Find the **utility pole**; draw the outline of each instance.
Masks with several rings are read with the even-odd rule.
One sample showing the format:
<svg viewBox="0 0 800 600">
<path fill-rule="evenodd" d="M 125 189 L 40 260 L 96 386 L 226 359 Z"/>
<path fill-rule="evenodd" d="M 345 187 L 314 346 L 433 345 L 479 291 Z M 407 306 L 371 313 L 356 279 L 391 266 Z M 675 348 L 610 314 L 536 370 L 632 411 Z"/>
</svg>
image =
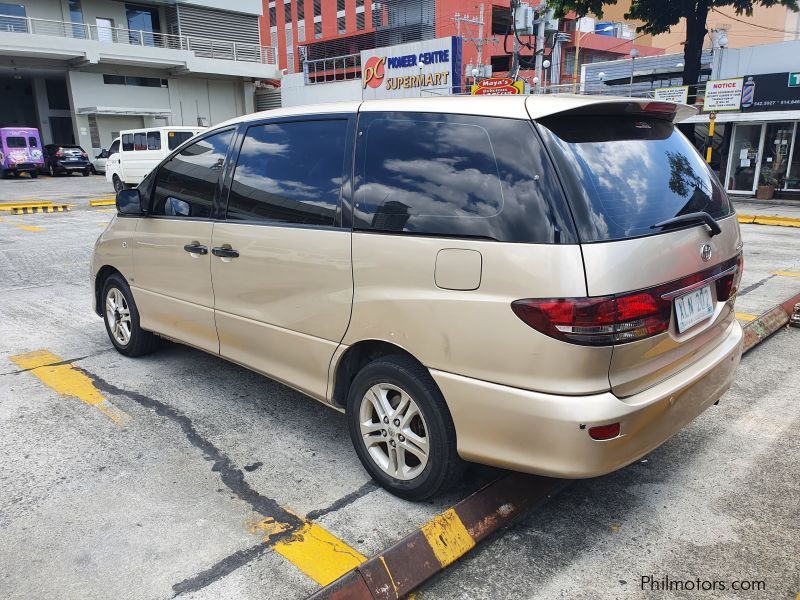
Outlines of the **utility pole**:
<svg viewBox="0 0 800 600">
<path fill-rule="evenodd" d="M 542 3 L 537 21 L 535 61 L 535 75 L 538 79 L 540 88 L 543 81 L 543 59 L 545 43 L 545 37 L 547 14 L 547 8 L 546 4 Z"/>
<path fill-rule="evenodd" d="M 462 27 L 462 23 L 466 24 L 468 32 L 470 26 L 478 26 L 477 37 L 462 37 L 463 41 L 474 44 L 477 52 L 477 66 L 483 71 L 482 49 L 487 44 L 495 44 L 500 43 L 496 37 L 484 37 L 484 27 L 485 23 L 484 18 L 484 4 L 479 4 L 479 17 L 473 17 L 467 14 L 455 13 L 454 20 L 457 25 L 457 32 L 459 37 L 461 37 Z M 465 79 L 470 76 L 470 65 L 465 65 L 466 72 Z"/>
</svg>

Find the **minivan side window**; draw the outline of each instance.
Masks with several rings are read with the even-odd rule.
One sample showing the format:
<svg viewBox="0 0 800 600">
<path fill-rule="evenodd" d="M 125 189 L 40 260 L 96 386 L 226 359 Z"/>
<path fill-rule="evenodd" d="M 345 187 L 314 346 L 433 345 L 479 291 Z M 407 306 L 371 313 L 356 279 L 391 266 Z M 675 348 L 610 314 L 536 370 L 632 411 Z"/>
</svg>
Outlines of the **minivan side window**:
<svg viewBox="0 0 800 600">
<path fill-rule="evenodd" d="M 239 156 L 228 199 L 227 219 L 327 226 L 334 225 L 339 204 L 343 173 L 347 128 L 347 119 L 331 119 L 262 124 L 248 128 Z"/>
<path fill-rule="evenodd" d="M 154 187 L 151 214 L 175 217 L 209 218 L 227 152 L 232 136 L 232 130 L 227 130 L 206 137 L 185 148 L 159 167 Z"/>
<path fill-rule="evenodd" d="M 147 150 L 161 150 L 161 136 L 160 132 L 156 131 L 147 132 Z"/>
<path fill-rule="evenodd" d="M 144 132 L 139 132 L 134 134 L 134 151 L 140 151 L 147 150 L 147 134 Z"/>
<path fill-rule="evenodd" d="M 122 150 L 127 152 L 128 151 L 134 151 L 134 134 L 122 134 Z"/>
<path fill-rule="evenodd" d="M 28 144 L 30 148 L 34 148 L 38 147 L 38 143 L 36 138 L 32 136 L 28 138 Z"/>
<path fill-rule="evenodd" d="M 108 153 L 108 157 L 110 157 L 115 154 L 119 152 L 119 148 L 120 142 L 119 140 L 114 140 L 116 141 L 113 141 L 109 149 Z"/>
<path fill-rule="evenodd" d="M 508 242 L 543 243 L 575 243 L 574 229 L 555 174 L 531 124 L 526 121 L 502 118 L 416 113 L 363 113 L 359 120 L 357 142 L 357 187 L 354 199 L 354 229 L 398 233 L 482 238 Z"/>
<path fill-rule="evenodd" d="M 181 131 L 177 132 L 171 131 L 168 134 L 168 149 L 173 150 L 177 148 L 182 144 L 193 136 L 192 132 Z"/>
<path fill-rule="evenodd" d="M 6 144 L 8 148 L 26 148 L 25 137 L 11 136 L 6 139 Z"/>
</svg>

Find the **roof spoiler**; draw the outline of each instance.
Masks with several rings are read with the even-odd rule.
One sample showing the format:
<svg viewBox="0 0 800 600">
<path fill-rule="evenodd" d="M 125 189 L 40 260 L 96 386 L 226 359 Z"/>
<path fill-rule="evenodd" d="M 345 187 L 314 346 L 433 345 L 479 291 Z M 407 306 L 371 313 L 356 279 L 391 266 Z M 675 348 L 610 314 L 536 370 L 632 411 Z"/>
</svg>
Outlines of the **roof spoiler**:
<svg viewBox="0 0 800 600">
<path fill-rule="evenodd" d="M 659 118 L 672 121 L 677 123 L 693 116 L 698 112 L 696 108 L 685 104 L 668 101 L 655 100 L 647 98 L 638 98 L 556 94 L 552 95 L 531 95 L 526 98 L 526 107 L 532 119 L 536 119 L 557 114 L 614 115 L 631 114 Z"/>
</svg>

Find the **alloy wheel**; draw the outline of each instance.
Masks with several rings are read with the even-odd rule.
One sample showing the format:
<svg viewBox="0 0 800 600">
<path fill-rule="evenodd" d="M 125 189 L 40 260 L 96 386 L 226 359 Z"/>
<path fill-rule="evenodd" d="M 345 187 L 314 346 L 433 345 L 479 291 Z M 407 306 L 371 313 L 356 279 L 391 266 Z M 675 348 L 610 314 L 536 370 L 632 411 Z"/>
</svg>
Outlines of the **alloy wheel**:
<svg viewBox="0 0 800 600">
<path fill-rule="evenodd" d="M 126 300 L 122 292 L 117 288 L 112 287 L 108 291 L 106 298 L 105 313 L 109 328 L 113 337 L 119 344 L 123 346 L 127 345 L 131 337 L 131 321 L 130 310 Z"/>
</svg>

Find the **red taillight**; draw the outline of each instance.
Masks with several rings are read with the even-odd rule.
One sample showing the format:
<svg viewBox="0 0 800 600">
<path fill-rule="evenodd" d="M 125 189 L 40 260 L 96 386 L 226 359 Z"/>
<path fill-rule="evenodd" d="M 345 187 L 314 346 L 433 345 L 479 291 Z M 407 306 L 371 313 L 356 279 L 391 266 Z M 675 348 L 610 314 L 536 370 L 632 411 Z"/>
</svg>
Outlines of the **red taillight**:
<svg viewBox="0 0 800 600">
<path fill-rule="evenodd" d="M 742 276 L 744 259 L 743 255 L 739 255 L 737 262 L 737 267 L 736 271 L 721 278 L 716 281 L 717 291 L 717 299 L 720 301 L 726 301 L 734 297 L 738 290 L 739 285 Z"/>
<path fill-rule="evenodd" d="M 591 427 L 587 430 L 591 438 L 597 440 L 608 440 L 619 436 L 621 428 L 620 423 L 613 423 L 613 424 Z"/>
<path fill-rule="evenodd" d="M 81 155 L 84 158 L 88 158 L 88 154 L 86 152 L 82 152 Z"/>
<path fill-rule="evenodd" d="M 668 328 L 671 312 L 671 303 L 648 292 L 638 292 L 626 295 L 598 297 L 594 298 L 534 299 L 519 300 L 512 303 L 512 309 L 519 318 L 532 327 L 554 338 L 585 345 L 608 345 L 633 341 L 661 333 Z"/>
<path fill-rule="evenodd" d="M 55 156 L 59 158 L 62 158 L 66 155 L 61 151 L 57 151 L 55 154 Z"/>
</svg>

